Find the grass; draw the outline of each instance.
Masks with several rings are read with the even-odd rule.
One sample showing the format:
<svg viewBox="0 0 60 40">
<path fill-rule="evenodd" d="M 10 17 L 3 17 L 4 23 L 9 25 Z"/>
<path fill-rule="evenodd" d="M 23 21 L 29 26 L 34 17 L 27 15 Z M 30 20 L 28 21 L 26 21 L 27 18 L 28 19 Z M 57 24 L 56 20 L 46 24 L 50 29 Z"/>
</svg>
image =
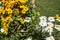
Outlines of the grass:
<svg viewBox="0 0 60 40">
<path fill-rule="evenodd" d="M 37 10 L 41 12 L 41 15 L 53 16 L 57 13 L 60 14 L 60 0 L 36 0 Z"/>
</svg>

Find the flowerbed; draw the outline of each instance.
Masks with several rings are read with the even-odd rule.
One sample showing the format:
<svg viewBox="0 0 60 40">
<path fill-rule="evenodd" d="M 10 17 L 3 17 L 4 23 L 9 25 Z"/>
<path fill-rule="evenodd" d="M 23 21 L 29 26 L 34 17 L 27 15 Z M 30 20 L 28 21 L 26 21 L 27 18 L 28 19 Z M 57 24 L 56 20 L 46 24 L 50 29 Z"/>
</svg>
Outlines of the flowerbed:
<svg viewBox="0 0 60 40">
<path fill-rule="evenodd" d="M 57 14 L 54 16 L 49 16 L 41 15 L 40 11 L 36 11 L 37 6 L 36 6 L 35 2 L 37 1 L 33 0 L 2 0 L 0 3 L 2 6 L 0 8 L 0 36 L 1 40 L 55 40 L 55 35 L 58 34 L 56 33 L 60 31 L 60 15 L 58 14 Z"/>
</svg>

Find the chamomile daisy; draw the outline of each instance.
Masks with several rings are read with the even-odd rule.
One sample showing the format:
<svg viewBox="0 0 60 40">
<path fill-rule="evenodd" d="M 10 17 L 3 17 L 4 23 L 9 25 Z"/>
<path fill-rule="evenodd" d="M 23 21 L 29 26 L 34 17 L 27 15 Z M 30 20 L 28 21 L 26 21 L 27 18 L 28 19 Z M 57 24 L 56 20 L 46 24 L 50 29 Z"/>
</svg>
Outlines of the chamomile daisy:
<svg viewBox="0 0 60 40">
<path fill-rule="evenodd" d="M 48 17 L 48 21 L 53 22 L 55 21 L 54 17 Z"/>
<path fill-rule="evenodd" d="M 49 36 L 51 37 L 47 37 L 46 40 L 55 40 L 53 36 Z"/>
<path fill-rule="evenodd" d="M 56 28 L 59 32 L 60 30 L 60 25 L 55 25 L 55 30 Z"/>
<path fill-rule="evenodd" d="M 47 17 L 46 16 L 43 16 L 39 17 L 40 21 L 47 21 Z"/>
</svg>

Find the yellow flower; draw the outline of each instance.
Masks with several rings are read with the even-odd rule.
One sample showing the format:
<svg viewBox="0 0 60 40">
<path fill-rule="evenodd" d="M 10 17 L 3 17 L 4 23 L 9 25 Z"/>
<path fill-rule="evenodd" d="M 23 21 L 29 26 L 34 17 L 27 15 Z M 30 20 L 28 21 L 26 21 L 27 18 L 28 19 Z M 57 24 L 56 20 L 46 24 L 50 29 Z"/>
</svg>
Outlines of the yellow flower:
<svg viewBox="0 0 60 40">
<path fill-rule="evenodd" d="M 5 10 L 3 10 L 3 14 L 5 14 Z"/>
<path fill-rule="evenodd" d="M 24 5 L 20 5 L 20 8 L 24 8 L 25 6 Z"/>
<path fill-rule="evenodd" d="M 20 22 L 23 24 L 26 22 L 24 21 Z"/>
<path fill-rule="evenodd" d="M 22 8 L 22 12 L 21 10 L 22 14 L 26 14 L 26 12 L 30 9 L 26 6 L 22 5 L 19 7 Z"/>
<path fill-rule="evenodd" d="M 29 9 L 27 6 L 23 5 L 21 5 L 20 8 L 21 8 L 25 11 L 28 11 Z"/>
<path fill-rule="evenodd" d="M 12 3 L 6 3 L 6 8 L 8 8 L 12 7 Z"/>
<path fill-rule="evenodd" d="M 6 20 L 13 21 L 13 19 L 9 16 L 10 17 L 6 17 Z"/>
<path fill-rule="evenodd" d="M 20 18 L 21 25 L 22 24 L 26 23 L 25 22 L 25 19 L 24 18 Z"/>
<path fill-rule="evenodd" d="M 2 4 L 5 6 L 10 2 L 6 1 Z"/>
<path fill-rule="evenodd" d="M 11 4 L 14 4 L 16 2 L 14 1 L 10 1 Z"/>
<path fill-rule="evenodd" d="M 58 18 L 59 16 L 60 15 L 56 14 L 55 18 Z"/>
<path fill-rule="evenodd" d="M 56 14 L 55 19 L 56 17 L 56 20 L 60 22 L 60 15 Z"/>
<path fill-rule="evenodd" d="M 0 8 L 0 15 L 3 11 L 2 8 L 1 10 Z"/>
<path fill-rule="evenodd" d="M 7 26 L 8 28 L 10 24 L 10 20 L 7 24 Z"/>
<path fill-rule="evenodd" d="M 56 17 L 60 17 L 60 15 L 58 14 L 56 14 Z"/>
<path fill-rule="evenodd" d="M 3 33 L 7 35 L 9 33 L 6 31 Z"/>
<path fill-rule="evenodd" d="M 5 0 L 2 0 L 3 3 L 5 3 Z"/>
<path fill-rule="evenodd" d="M 7 26 L 4 25 L 3 29 L 4 27 L 4 34 L 8 35 L 6 34 L 8 34 L 8 30 Z"/>
<path fill-rule="evenodd" d="M 4 14 L 5 12 L 5 10 L 1 9 L 0 10 L 0 14 Z"/>
<path fill-rule="evenodd" d="M 10 14 L 13 12 L 11 8 L 7 8 L 5 9 L 9 15 Z"/>
<path fill-rule="evenodd" d="M 56 18 L 60 19 L 60 17 L 57 13 L 55 17 Z"/>
<path fill-rule="evenodd" d="M 1 17 L 1 20 L 4 22 L 7 20 L 3 17 Z"/>
<path fill-rule="evenodd" d="M 23 9 L 24 11 L 28 11 L 29 9 L 26 5 Z"/>
<path fill-rule="evenodd" d="M 22 14 L 26 14 L 26 11 L 22 10 Z"/>
<path fill-rule="evenodd" d="M 29 1 L 27 0 L 18 0 L 22 3 L 25 3 Z"/>
<path fill-rule="evenodd" d="M 37 12 L 37 16 L 40 16 L 40 12 Z"/>
<path fill-rule="evenodd" d="M 18 2 L 18 0 L 15 0 L 15 2 Z"/>
</svg>

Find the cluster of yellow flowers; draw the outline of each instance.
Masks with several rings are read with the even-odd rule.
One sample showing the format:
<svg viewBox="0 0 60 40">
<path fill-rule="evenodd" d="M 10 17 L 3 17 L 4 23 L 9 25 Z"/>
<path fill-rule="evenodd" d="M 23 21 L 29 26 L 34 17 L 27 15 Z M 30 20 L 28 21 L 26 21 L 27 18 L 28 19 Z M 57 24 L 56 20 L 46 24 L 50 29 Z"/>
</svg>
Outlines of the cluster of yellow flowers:
<svg viewBox="0 0 60 40">
<path fill-rule="evenodd" d="M 5 18 L 2 16 L 1 19 L 4 24 L 3 25 L 4 32 L 7 36 L 8 32 L 8 28 L 11 21 L 13 21 L 13 20 L 10 15 L 9 16 Z"/>
<path fill-rule="evenodd" d="M 4 25 L 3 30 L 4 28 L 4 32 L 7 36 L 8 32 L 8 28 L 11 21 L 13 21 L 12 14 L 15 13 L 14 10 L 15 8 L 16 10 L 17 11 L 21 14 L 26 14 L 26 13 L 29 9 L 29 7 L 25 4 L 29 1 L 27 0 L 2 0 L 2 3 L 3 7 L 4 8 L 0 9 L 0 14 L 4 14 L 2 15 L 8 14 L 8 16 L 4 17 L 5 16 L 1 16 L 1 19 L 4 24 L 3 27 Z M 24 18 L 19 18 L 20 21 L 23 25 L 25 21 L 24 22 Z M 23 21 L 23 22 L 22 23 L 22 21 Z"/>
<path fill-rule="evenodd" d="M 9 14 L 13 13 L 13 10 L 12 10 L 16 4 L 17 9 L 20 8 L 18 9 L 23 9 L 21 10 L 22 14 L 25 14 L 28 10 L 29 9 L 27 5 L 25 5 L 23 4 L 29 1 L 27 0 L 7 0 L 9 1 L 5 0 L 2 0 L 4 7 L 4 11 L 8 13 Z M 3 11 L 2 9 L 1 11 Z"/>
</svg>

